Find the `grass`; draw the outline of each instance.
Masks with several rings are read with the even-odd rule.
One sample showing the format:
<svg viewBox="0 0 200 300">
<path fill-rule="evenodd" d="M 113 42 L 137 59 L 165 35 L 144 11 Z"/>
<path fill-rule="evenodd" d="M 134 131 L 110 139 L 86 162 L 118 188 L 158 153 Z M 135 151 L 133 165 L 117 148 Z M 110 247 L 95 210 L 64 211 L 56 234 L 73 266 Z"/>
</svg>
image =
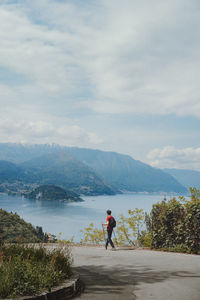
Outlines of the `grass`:
<svg viewBox="0 0 200 300">
<path fill-rule="evenodd" d="M 12 297 L 37 294 L 45 290 L 50 291 L 52 287 L 57 285 L 65 279 L 70 277 L 72 274 L 71 267 L 72 259 L 69 251 L 64 253 L 61 249 L 58 249 L 48 252 L 42 247 L 37 248 L 20 245 L 13 245 L 9 246 L 0 246 L 0 298 L 8 298 Z"/>
</svg>

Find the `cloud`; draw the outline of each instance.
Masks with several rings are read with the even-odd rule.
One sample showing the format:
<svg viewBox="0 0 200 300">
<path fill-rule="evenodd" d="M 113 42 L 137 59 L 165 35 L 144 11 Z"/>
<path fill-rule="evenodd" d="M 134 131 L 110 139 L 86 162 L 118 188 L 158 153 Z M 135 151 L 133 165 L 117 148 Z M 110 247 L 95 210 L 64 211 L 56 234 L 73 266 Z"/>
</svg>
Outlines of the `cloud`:
<svg viewBox="0 0 200 300">
<path fill-rule="evenodd" d="M 199 90 L 200 62 L 199 56 L 200 48 L 199 32 L 200 6 L 197 0 L 140 1 L 132 0 L 65 1 L 59 0 L 26 0 L 16 1 L 2 0 L 0 6 L 0 69 L 1 141 L 51 142 L 94 147 L 98 145 L 106 149 L 120 151 L 134 155 L 137 150 L 139 160 L 149 149 L 166 145 L 184 146 L 197 144 L 194 134 L 197 121 L 188 134 L 185 126 L 183 131 L 177 123 L 186 116 L 200 117 L 200 94 Z M 165 118 L 178 116 L 175 123 L 180 130 L 172 130 L 166 126 L 163 130 L 161 116 Z M 149 131 L 148 122 L 152 117 L 161 118 L 154 123 L 155 128 Z M 139 121 L 134 123 L 129 119 L 146 118 L 142 127 Z M 124 115 L 123 121 L 118 119 Z"/>
<path fill-rule="evenodd" d="M 167 146 L 161 149 L 155 149 L 149 152 L 148 156 L 149 162 L 152 166 L 160 168 L 167 168 L 188 169 L 192 169 L 200 171 L 200 148 L 193 148 L 191 147 L 180 149 L 171 146 Z"/>
<path fill-rule="evenodd" d="M 115 7 L 113 1 L 111 6 L 109 4 L 108 11 L 109 19 L 106 20 L 103 30 L 94 35 L 92 39 L 97 47 L 89 47 L 88 55 L 94 58 L 91 62 L 87 63 L 88 68 L 92 74 L 92 79 L 96 88 L 95 101 L 87 103 L 96 111 L 103 113 L 112 113 L 157 114 L 163 115 L 170 114 L 185 115 L 189 114 L 199 116 L 200 107 L 198 86 L 199 62 L 198 52 L 200 47 L 195 35 L 190 33 L 195 28 L 197 21 L 197 15 L 194 14 L 195 2 L 188 6 L 184 0 L 183 6 L 180 6 L 180 1 L 158 3 L 157 1 L 143 2 L 139 5 L 136 1 L 127 1 L 123 2 L 123 7 L 117 0 Z M 186 5 L 189 11 L 189 17 L 187 12 Z"/>
<path fill-rule="evenodd" d="M 102 141 L 95 133 L 86 131 L 82 128 L 77 125 L 65 125 L 59 126 L 47 121 L 37 121 L 15 120 L 11 121 L 5 119 L 0 121 L 0 142 L 10 142 L 33 143 L 56 143 L 61 145 L 74 146 L 82 146 L 87 147 L 96 144 L 100 144 Z"/>
<path fill-rule="evenodd" d="M 66 2 L 53 0 L 17 1 L 14 5 L 5 0 L 0 7 L 0 37 L 1 41 L 0 58 L 0 65 L 26 77 L 26 83 L 19 85 L 16 94 L 16 100 L 28 98 L 35 99 L 36 104 L 53 102 L 52 96 L 66 109 L 78 103 L 82 107 L 87 107 L 95 112 L 117 114 L 117 113 L 152 114 L 164 115 L 169 114 L 200 116 L 199 85 L 200 66 L 199 53 L 200 49 L 199 34 L 199 22 L 200 16 L 199 3 L 194 0 L 189 2 L 185 0 L 153 1 L 144 1 L 140 2 L 131 0 L 122 1 L 117 0 L 90 2 L 71 1 Z M 11 92 L 15 92 L 12 85 L 8 84 Z M 53 111 L 55 115 L 59 107 Z"/>
<path fill-rule="evenodd" d="M 64 66 L 67 64 L 71 64 L 71 68 L 73 71 L 73 58 L 67 54 L 67 52 L 62 49 L 62 44 L 65 44 L 68 40 L 67 35 L 53 29 L 49 30 L 47 26 L 37 24 L 31 21 L 24 12 L 15 7 L 10 6 L 6 7 L 5 6 L 0 9 L 0 20 L 1 25 L 0 36 L 1 41 L 0 58 L 0 65 L 19 75 L 22 74 L 27 77 L 28 85 L 31 86 L 32 90 L 36 89 L 40 93 L 44 92 L 48 94 L 57 93 L 65 86 L 65 93 L 73 86 L 70 73 L 70 67 L 67 71 Z"/>
</svg>

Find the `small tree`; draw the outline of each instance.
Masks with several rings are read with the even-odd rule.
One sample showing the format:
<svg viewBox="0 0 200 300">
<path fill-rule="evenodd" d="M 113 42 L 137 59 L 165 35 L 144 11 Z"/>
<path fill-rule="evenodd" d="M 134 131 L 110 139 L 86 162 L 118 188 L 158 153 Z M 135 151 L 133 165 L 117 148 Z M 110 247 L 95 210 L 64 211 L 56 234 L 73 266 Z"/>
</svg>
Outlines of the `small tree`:
<svg viewBox="0 0 200 300">
<path fill-rule="evenodd" d="M 139 243 L 141 232 L 141 226 L 143 225 L 144 221 L 144 213 L 143 209 L 139 209 L 137 208 L 133 210 L 128 210 L 128 217 L 124 217 L 121 213 L 120 218 L 118 222 L 117 230 L 116 231 L 118 244 L 122 244 L 127 242 L 131 245 L 135 245 L 135 242 Z"/>
<path fill-rule="evenodd" d="M 92 223 L 90 223 L 88 227 L 83 230 L 80 230 L 81 234 L 82 232 L 84 236 L 82 240 L 81 238 L 81 243 L 82 243 L 99 244 L 103 242 L 105 238 L 104 236 L 104 232 L 100 229 L 96 228 L 94 228 L 94 224 Z"/>
<path fill-rule="evenodd" d="M 124 244 L 128 242 L 130 245 L 134 245 L 133 239 L 132 241 L 131 239 L 131 235 L 129 231 L 129 227 L 127 222 L 127 218 L 122 214 L 120 214 L 120 217 L 117 223 L 116 235 L 115 239 L 115 243 L 116 243 L 120 245 Z"/>
</svg>

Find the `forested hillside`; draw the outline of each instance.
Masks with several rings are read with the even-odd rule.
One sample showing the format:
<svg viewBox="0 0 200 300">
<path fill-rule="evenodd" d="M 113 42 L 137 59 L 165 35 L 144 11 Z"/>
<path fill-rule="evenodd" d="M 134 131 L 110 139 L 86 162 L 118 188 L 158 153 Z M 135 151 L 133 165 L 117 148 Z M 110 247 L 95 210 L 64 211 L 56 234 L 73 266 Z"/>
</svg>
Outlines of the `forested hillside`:
<svg viewBox="0 0 200 300">
<path fill-rule="evenodd" d="M 38 199 L 50 201 L 53 200 L 59 200 L 71 202 L 83 201 L 79 196 L 79 195 L 73 192 L 64 190 L 60 187 L 52 185 L 44 185 L 37 187 L 37 188 L 29 193 L 25 194 L 26 198 L 33 199 Z"/>
<path fill-rule="evenodd" d="M 6 161 L 0 160 L 0 183 L 5 182 L 6 180 L 10 182 L 13 182 L 17 180 L 21 180 L 25 179 L 26 175 L 23 169 L 18 166 L 15 164 L 8 161 Z"/>
<path fill-rule="evenodd" d="M 10 213 L 2 209 L 0 209 L 0 243 L 3 242 L 8 242 L 12 243 L 19 242 L 29 243 L 34 242 L 39 242 L 46 241 L 47 237 L 44 234 L 41 227 L 38 227 L 34 228 L 31 224 L 26 222 L 16 214 Z"/>
</svg>

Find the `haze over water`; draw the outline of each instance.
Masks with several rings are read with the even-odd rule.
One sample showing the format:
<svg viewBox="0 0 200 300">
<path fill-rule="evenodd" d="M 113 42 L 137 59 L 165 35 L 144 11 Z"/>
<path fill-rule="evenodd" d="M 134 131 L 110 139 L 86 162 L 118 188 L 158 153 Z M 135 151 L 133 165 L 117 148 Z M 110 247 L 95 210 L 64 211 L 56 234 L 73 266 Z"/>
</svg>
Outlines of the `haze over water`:
<svg viewBox="0 0 200 300">
<path fill-rule="evenodd" d="M 44 231 L 45 232 L 49 232 L 57 236 L 62 231 L 62 238 L 69 239 L 73 236 L 75 241 L 79 242 L 82 236 L 81 235 L 80 230 L 86 228 L 92 221 L 95 226 L 101 228 L 101 223 L 105 221 L 107 209 L 111 209 L 113 214 L 116 218 L 117 221 L 121 212 L 126 216 L 128 209 L 142 208 L 145 212 L 150 212 L 153 204 L 163 200 L 164 195 L 159 194 L 126 194 L 111 196 L 104 196 L 82 197 L 85 201 L 83 202 L 69 203 L 58 201 L 51 201 L 31 200 L 19 197 L 8 196 L 4 194 L 0 194 L 0 207 L 10 212 L 15 212 L 26 221 L 33 224 L 35 226 L 42 226 Z"/>
</svg>

